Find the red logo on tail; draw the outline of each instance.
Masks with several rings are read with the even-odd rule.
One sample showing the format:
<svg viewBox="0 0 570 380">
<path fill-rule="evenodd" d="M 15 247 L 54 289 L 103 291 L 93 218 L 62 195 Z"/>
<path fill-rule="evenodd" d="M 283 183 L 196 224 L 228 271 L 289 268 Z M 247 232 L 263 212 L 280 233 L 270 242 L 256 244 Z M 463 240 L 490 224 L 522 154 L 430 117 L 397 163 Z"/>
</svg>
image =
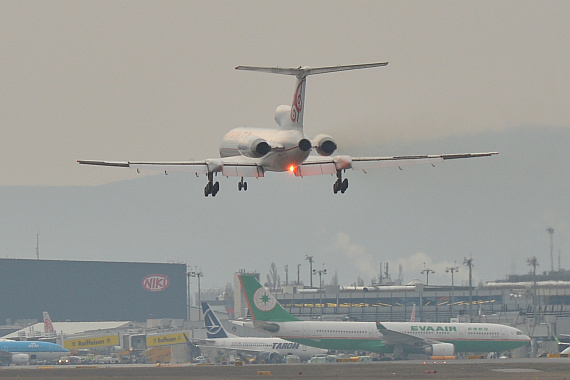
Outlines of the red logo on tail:
<svg viewBox="0 0 570 380">
<path fill-rule="evenodd" d="M 307 79 L 303 79 L 299 84 L 297 87 L 294 97 L 293 102 L 291 109 L 291 121 L 295 123 L 299 121 L 299 117 L 302 111 L 303 103 L 302 94 L 301 96 L 303 85 L 304 87 L 305 81 Z"/>
</svg>

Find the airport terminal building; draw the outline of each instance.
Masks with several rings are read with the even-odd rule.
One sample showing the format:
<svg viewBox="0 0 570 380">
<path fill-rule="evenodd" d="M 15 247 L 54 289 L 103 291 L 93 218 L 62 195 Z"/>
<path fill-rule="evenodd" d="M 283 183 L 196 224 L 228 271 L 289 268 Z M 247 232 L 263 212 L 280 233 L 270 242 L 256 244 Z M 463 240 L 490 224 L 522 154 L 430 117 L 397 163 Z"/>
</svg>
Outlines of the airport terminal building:
<svg viewBox="0 0 570 380">
<path fill-rule="evenodd" d="M 161 318 L 186 319 L 186 264 L 114 262 L 40 260 L 20 259 L 0 259 L 0 324 L 12 324 L 19 320 L 40 320 L 43 311 L 48 311 L 54 321 L 142 321 Z"/>
</svg>

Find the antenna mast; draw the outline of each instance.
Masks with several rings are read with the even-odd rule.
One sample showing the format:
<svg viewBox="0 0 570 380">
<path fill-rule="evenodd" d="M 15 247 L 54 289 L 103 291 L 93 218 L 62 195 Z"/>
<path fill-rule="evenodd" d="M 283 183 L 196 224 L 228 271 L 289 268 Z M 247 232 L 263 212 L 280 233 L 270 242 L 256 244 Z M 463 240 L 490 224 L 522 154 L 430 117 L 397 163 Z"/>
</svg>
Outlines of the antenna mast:
<svg viewBox="0 0 570 380">
<path fill-rule="evenodd" d="M 551 272 L 554 272 L 553 250 L 553 237 L 554 229 L 551 227 L 550 227 L 545 230 L 549 233 L 550 237 L 550 250 L 551 268 Z"/>
</svg>

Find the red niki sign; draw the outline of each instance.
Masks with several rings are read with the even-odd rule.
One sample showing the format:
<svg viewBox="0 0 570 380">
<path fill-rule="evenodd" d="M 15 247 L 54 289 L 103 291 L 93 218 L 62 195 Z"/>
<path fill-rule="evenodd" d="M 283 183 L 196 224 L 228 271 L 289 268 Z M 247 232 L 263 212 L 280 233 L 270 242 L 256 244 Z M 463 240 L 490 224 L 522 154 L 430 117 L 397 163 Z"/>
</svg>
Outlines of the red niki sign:
<svg viewBox="0 0 570 380">
<path fill-rule="evenodd" d="M 142 286 L 145 290 L 154 292 L 161 291 L 169 287 L 170 282 L 168 276 L 159 274 L 152 274 L 154 275 L 149 275 L 145 277 L 142 281 Z"/>
</svg>

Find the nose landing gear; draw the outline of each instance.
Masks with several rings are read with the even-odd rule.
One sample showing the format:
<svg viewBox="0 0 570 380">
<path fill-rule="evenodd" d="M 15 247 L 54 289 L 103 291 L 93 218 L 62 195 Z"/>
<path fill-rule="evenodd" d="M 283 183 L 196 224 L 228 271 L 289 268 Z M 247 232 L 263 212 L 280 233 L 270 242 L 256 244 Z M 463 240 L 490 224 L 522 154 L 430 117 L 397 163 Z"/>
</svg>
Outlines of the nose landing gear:
<svg viewBox="0 0 570 380">
<path fill-rule="evenodd" d="M 334 194 L 336 194 L 340 191 L 341 193 L 345 193 L 345 192 L 348 188 L 348 180 L 346 177 L 343 181 L 342 176 L 342 170 L 337 170 L 337 179 L 333 185 L 333 190 Z"/>
<path fill-rule="evenodd" d="M 244 191 L 247 191 L 247 182 L 244 182 L 244 178 L 242 176 L 240 182 L 238 182 L 238 189 L 240 192 L 243 188 Z"/>
</svg>

